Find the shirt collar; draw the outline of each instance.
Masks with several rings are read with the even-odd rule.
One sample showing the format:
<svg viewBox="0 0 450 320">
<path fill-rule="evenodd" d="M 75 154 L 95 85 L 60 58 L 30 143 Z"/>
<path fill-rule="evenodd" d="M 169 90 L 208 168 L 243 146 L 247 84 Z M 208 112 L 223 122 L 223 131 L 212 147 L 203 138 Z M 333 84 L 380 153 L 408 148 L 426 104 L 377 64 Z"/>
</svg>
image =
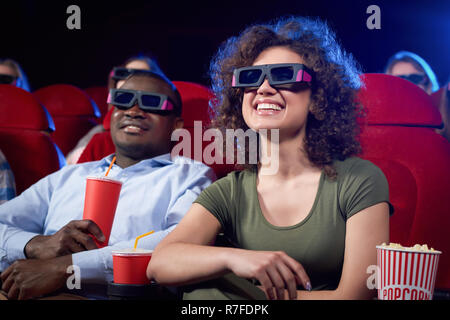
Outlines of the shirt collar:
<svg viewBox="0 0 450 320">
<path fill-rule="evenodd" d="M 173 163 L 173 161 L 170 153 L 166 153 L 155 157 L 143 160 L 142 160 L 129 168 L 139 166 L 145 166 L 156 167 L 168 165 Z M 110 154 L 99 161 L 98 166 L 101 167 L 109 167 L 111 163 L 114 156 L 114 154 Z"/>
</svg>

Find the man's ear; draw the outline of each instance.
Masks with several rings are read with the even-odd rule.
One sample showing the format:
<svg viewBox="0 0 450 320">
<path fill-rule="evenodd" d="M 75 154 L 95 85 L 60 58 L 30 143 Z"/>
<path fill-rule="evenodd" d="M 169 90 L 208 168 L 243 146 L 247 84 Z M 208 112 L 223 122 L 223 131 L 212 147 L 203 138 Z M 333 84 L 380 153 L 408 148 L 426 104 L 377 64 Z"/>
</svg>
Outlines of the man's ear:
<svg viewBox="0 0 450 320">
<path fill-rule="evenodd" d="M 174 130 L 183 128 L 184 124 L 184 122 L 183 118 L 179 117 L 176 117 L 174 121 L 174 128 L 173 128 Z"/>
</svg>

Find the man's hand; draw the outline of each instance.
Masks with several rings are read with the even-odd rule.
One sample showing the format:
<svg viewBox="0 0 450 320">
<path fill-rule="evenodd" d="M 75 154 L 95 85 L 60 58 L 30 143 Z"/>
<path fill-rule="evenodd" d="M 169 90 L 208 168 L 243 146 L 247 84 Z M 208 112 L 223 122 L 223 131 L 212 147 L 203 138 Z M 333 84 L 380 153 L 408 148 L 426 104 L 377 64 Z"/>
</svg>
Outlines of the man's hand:
<svg viewBox="0 0 450 320">
<path fill-rule="evenodd" d="M 71 255 L 51 259 L 35 259 L 19 260 L 15 262 L 4 271 L 1 275 L 1 279 L 3 284 L 1 289 L 8 293 L 8 299 L 17 299 L 19 300 L 30 299 L 51 293 L 61 288 L 65 285 L 66 279 L 71 275 L 67 273 L 67 267 L 72 264 L 72 259 Z"/>
<path fill-rule="evenodd" d="M 70 222 L 53 235 L 49 236 L 40 235 L 33 238 L 25 245 L 25 253 L 27 258 L 44 259 L 49 259 L 88 250 L 97 249 L 97 246 L 91 236 L 92 235 L 101 242 L 105 241 L 105 237 L 99 227 L 92 220 L 75 220 Z"/>
</svg>

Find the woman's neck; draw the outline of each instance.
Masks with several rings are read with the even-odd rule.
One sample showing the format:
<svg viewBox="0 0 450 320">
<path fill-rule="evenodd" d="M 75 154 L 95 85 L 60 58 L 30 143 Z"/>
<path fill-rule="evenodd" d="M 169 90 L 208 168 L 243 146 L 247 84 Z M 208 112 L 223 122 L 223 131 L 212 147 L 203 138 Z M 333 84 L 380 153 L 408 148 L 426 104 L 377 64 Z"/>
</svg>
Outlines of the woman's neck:
<svg viewBox="0 0 450 320">
<path fill-rule="evenodd" d="M 292 137 L 277 137 L 272 130 L 271 134 L 265 135 L 260 135 L 260 146 L 262 153 L 259 173 L 263 175 L 268 175 L 275 176 L 281 179 L 287 179 L 297 177 L 303 173 L 321 170 L 309 160 L 304 147 L 304 134 L 299 134 Z"/>
</svg>

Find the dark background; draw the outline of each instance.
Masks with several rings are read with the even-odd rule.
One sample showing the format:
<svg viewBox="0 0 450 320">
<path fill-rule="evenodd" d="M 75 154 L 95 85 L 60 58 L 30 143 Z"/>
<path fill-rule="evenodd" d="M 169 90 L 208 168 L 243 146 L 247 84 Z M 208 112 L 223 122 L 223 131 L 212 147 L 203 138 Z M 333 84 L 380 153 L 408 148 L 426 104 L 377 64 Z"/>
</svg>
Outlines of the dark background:
<svg viewBox="0 0 450 320">
<path fill-rule="evenodd" d="M 0 57 L 11 57 L 21 63 L 33 89 L 56 83 L 69 83 L 84 88 L 96 85 L 106 85 L 107 76 L 112 67 L 122 63 L 126 58 L 139 52 L 153 54 L 163 69 L 172 80 L 192 81 L 208 85 L 208 69 L 210 60 L 221 42 L 238 33 L 248 25 L 273 19 L 285 15 L 319 16 L 331 25 L 344 47 L 353 54 L 365 72 L 381 72 L 387 59 L 394 53 L 400 50 L 413 51 L 426 59 L 436 73 L 441 86 L 446 82 L 450 74 L 450 1 L 435 0 L 347 1 L 306 0 L 284 1 L 216 1 L 202 2 L 187 0 L 181 2 L 168 0 L 137 1 L 133 0 L 113 1 L 33 1 L 27 0 L 0 4 Z M 369 30 L 366 26 L 367 15 L 366 10 L 370 4 L 377 4 L 381 10 L 381 30 Z M 66 21 L 70 15 L 65 12 L 70 4 L 77 4 L 81 10 L 81 30 L 67 30 Z"/>
</svg>

